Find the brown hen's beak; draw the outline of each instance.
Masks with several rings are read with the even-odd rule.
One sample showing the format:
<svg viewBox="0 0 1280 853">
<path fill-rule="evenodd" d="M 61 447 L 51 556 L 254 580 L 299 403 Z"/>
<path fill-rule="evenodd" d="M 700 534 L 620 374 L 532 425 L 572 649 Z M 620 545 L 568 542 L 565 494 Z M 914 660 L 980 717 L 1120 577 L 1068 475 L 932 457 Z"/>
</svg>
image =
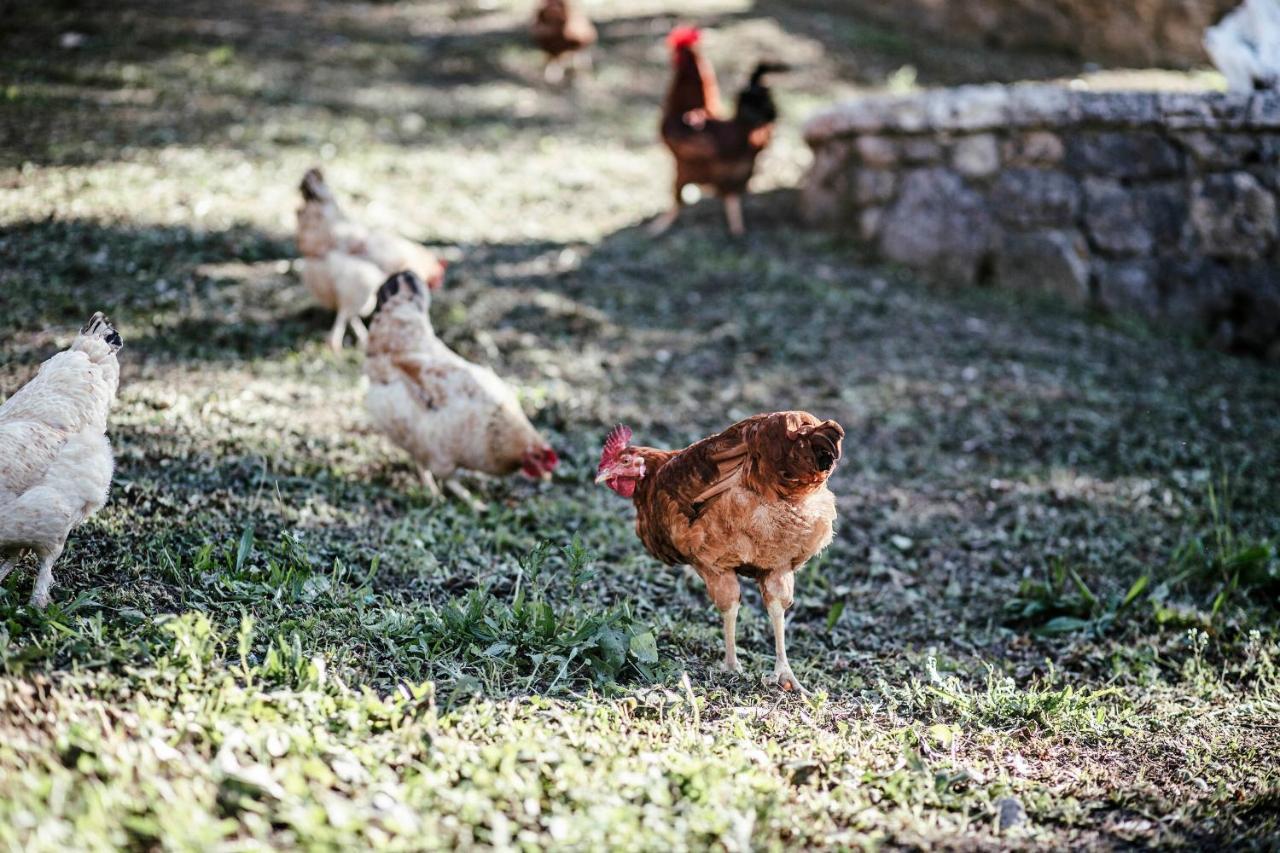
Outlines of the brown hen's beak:
<svg viewBox="0 0 1280 853">
<path fill-rule="evenodd" d="M 598 485 L 607 482 L 610 476 L 610 472 L 607 470 L 598 474 L 594 481 Z"/>
</svg>

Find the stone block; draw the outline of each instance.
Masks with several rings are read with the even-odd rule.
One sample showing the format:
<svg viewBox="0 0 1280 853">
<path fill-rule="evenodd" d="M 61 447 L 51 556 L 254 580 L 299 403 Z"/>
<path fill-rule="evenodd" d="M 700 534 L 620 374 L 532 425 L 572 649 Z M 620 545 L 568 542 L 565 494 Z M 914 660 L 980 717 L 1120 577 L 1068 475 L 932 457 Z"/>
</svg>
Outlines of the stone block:
<svg viewBox="0 0 1280 853">
<path fill-rule="evenodd" d="M 1003 148 L 1005 162 L 1011 166 L 1055 166 L 1062 161 L 1065 151 L 1064 144 L 1058 135 L 1049 131 L 1037 130 L 1023 133 L 1005 141 Z"/>
<path fill-rule="evenodd" d="M 1199 249 L 1208 256 L 1239 259 L 1259 257 L 1267 252 L 1274 242 L 1280 229 L 1275 198 L 1254 176 L 1246 172 L 1239 171 L 1206 176 L 1192 183 L 1190 218 Z"/>
<path fill-rule="evenodd" d="M 1150 179 L 1180 174 L 1183 168 L 1182 154 L 1172 142 L 1153 131 L 1111 131 L 1073 134 L 1067 140 L 1065 161 L 1068 169 L 1076 174 L 1130 179 Z"/>
<path fill-rule="evenodd" d="M 975 280 L 980 263 L 990 250 L 995 230 L 989 210 L 982 195 L 968 187 L 958 175 L 943 168 L 913 170 L 904 176 L 897 200 L 887 211 L 880 228 L 879 249 L 887 259 L 920 269 L 952 285 L 970 284 Z"/>
<path fill-rule="evenodd" d="M 854 147 L 860 161 L 863 165 L 878 168 L 886 168 L 895 165 L 899 158 L 897 145 L 894 141 L 883 136 L 871 135 L 865 135 L 857 138 Z"/>
<path fill-rule="evenodd" d="M 912 165 L 933 165 L 941 159 L 942 151 L 942 146 L 937 140 L 931 137 L 911 137 L 901 142 L 900 147 L 903 161 Z"/>
<path fill-rule="evenodd" d="M 1182 183 L 1174 183 L 1128 186 L 1112 180 L 1092 178 L 1085 181 L 1084 219 L 1091 244 L 1107 255 L 1147 255 L 1175 249 L 1181 245 L 1187 214 L 1186 194 Z"/>
<path fill-rule="evenodd" d="M 1080 186 L 1071 176 L 1059 171 L 1021 168 L 1004 170 L 997 179 L 992 190 L 992 204 L 999 218 L 1003 221 L 1021 227 L 1073 225 L 1080 206 Z"/>
<path fill-rule="evenodd" d="M 1162 311 L 1157 262 L 1146 260 L 1096 262 L 1095 268 L 1098 285 L 1097 301 L 1100 306 L 1107 311 L 1138 316 L 1151 320 L 1157 319 Z"/>
<path fill-rule="evenodd" d="M 1052 293 L 1076 305 L 1084 305 L 1090 300 L 1089 283 L 1090 265 L 1088 249 L 1083 236 L 1076 230 L 1045 230 L 1028 233 L 1012 233 L 1004 235 L 996 262 L 996 273 L 999 283 L 1008 288 L 1025 292 Z"/>
<path fill-rule="evenodd" d="M 953 168 L 963 176 L 973 178 L 985 178 L 995 173 L 1000 168 L 1000 155 L 999 146 L 994 135 L 989 133 L 964 136 L 953 145 L 951 160 Z"/>
<path fill-rule="evenodd" d="M 878 169 L 863 168 L 856 170 L 853 174 L 853 196 L 855 203 L 859 206 L 864 206 L 882 203 L 890 200 L 893 196 L 897 181 L 897 174 L 893 171 Z"/>
</svg>

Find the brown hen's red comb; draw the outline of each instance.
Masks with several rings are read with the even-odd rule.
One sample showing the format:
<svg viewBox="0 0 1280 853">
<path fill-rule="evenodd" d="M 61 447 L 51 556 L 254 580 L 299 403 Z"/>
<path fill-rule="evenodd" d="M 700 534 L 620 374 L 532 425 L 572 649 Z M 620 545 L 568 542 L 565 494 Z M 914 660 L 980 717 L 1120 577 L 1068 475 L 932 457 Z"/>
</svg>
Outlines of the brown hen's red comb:
<svg viewBox="0 0 1280 853">
<path fill-rule="evenodd" d="M 600 469 L 615 460 L 620 453 L 629 443 L 633 433 L 629 427 L 619 424 L 608 435 L 603 446 Z"/>
</svg>

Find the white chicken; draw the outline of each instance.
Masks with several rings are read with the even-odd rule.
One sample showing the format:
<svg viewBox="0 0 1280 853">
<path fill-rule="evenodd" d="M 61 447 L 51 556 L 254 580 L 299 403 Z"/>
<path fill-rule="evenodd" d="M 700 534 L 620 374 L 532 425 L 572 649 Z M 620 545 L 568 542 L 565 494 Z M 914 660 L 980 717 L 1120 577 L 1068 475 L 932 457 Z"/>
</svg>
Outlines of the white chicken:
<svg viewBox="0 0 1280 853">
<path fill-rule="evenodd" d="M 1241 5 L 1229 13 L 1215 26 L 1208 29 L 1204 37 L 1204 45 L 1214 64 L 1226 77 L 1229 89 L 1236 92 L 1250 92 L 1260 90 L 1273 90 L 1280 86 L 1280 0 L 1246 0 Z"/>
<path fill-rule="evenodd" d="M 390 277 L 377 293 L 377 305 L 370 327 L 365 373 L 370 383 L 365 404 L 373 425 L 413 458 L 426 489 L 439 496 L 439 481 L 479 512 L 487 508 L 453 478 L 459 468 L 500 477 L 520 470 L 532 478 L 549 478 L 559 461 L 556 453 L 528 420 L 513 389 L 488 368 L 469 362 L 449 349 L 435 334 L 429 318 L 429 291 L 418 276 L 408 271 Z"/>
<path fill-rule="evenodd" d="M 10 573 L 24 552 L 34 552 L 40 565 L 29 603 L 42 609 L 49 604 L 53 565 L 61 555 L 70 530 L 105 505 L 113 471 L 113 456 L 105 433 L 108 413 L 118 391 L 119 367 L 116 355 L 122 345 L 122 339 L 100 311 L 84 326 L 69 349 L 50 358 L 40 368 L 36 376 L 0 406 L 0 582 Z"/>
<path fill-rule="evenodd" d="M 341 349 L 346 326 L 350 325 L 360 344 L 367 342 L 366 330 L 361 319 L 373 311 L 377 289 L 387 276 L 402 270 L 413 271 L 434 289 L 442 286 L 446 264 L 423 246 L 391 232 L 368 228 L 348 218 L 340 208 L 318 169 L 310 169 L 301 183 L 303 203 L 297 212 L 298 222 L 297 245 L 303 256 L 303 280 L 321 305 L 337 313 L 329 344 L 336 351 Z"/>
</svg>

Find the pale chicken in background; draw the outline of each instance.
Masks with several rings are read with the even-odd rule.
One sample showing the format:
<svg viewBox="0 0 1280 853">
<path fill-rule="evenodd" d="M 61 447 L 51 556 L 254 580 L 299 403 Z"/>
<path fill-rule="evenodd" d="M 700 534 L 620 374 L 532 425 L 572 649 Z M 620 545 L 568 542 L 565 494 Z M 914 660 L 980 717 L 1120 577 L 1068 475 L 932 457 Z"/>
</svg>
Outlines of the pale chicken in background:
<svg viewBox="0 0 1280 853">
<path fill-rule="evenodd" d="M 439 496 L 438 480 L 478 511 L 486 508 L 453 478 L 459 469 L 500 476 L 520 471 L 533 478 L 548 478 L 559 461 L 556 453 L 528 420 L 513 389 L 488 368 L 469 362 L 449 349 L 435 334 L 428 315 L 430 293 L 419 277 L 408 271 L 392 277 L 378 290 L 376 310 L 370 326 L 365 372 L 370 384 L 365 403 L 373 425 L 411 456 L 427 489 Z"/>
<path fill-rule="evenodd" d="M 360 344 L 365 343 L 368 334 L 361 319 L 373 311 L 377 289 L 387 276 L 403 270 L 411 270 L 435 289 L 442 286 L 446 265 L 424 246 L 389 231 L 368 228 L 346 216 L 337 203 L 320 170 L 310 169 L 300 185 L 304 203 L 298 210 L 297 246 L 304 257 L 302 278 L 322 306 L 337 313 L 329 344 L 336 351 L 341 349 L 346 326 L 350 325 Z"/>
<path fill-rule="evenodd" d="M 119 370 L 116 354 L 122 346 L 121 338 L 102 313 L 95 313 L 69 348 L 44 362 L 36 376 L 0 406 L 0 582 L 8 575 L 25 552 L 33 551 L 40 564 L 30 600 L 32 607 L 44 608 L 49 602 L 53 565 L 61 554 L 70 530 L 105 505 L 113 471 L 113 455 L 105 433 L 108 413 L 117 393 Z"/>
<path fill-rule="evenodd" d="M 342 349 L 345 330 L 349 324 L 360 346 L 366 346 L 368 333 L 361 318 L 371 314 L 376 303 L 376 291 L 386 277 L 377 266 L 367 260 L 335 250 L 319 257 L 303 259 L 302 279 L 322 307 L 336 312 L 329 340 L 330 347 L 336 352 Z"/>
<path fill-rule="evenodd" d="M 1236 92 L 1249 92 L 1261 90 L 1273 90 L 1280 86 L 1280 0 L 1246 0 L 1238 7 L 1229 13 L 1215 26 L 1208 29 L 1204 37 L 1205 48 L 1214 64 L 1226 77 L 1229 89 Z"/>
</svg>

